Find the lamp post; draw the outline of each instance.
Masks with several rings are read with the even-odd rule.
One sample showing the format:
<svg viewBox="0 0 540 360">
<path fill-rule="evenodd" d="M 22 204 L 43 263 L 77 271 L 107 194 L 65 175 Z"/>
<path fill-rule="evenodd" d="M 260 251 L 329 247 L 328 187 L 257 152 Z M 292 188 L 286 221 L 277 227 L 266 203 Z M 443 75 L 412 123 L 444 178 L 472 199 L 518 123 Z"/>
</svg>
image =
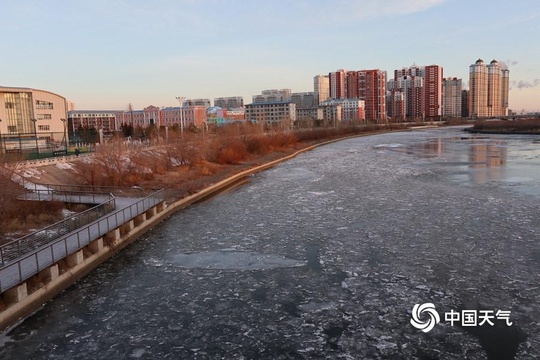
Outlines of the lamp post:
<svg viewBox="0 0 540 360">
<path fill-rule="evenodd" d="M 34 131 L 36 147 L 37 158 L 39 159 L 40 158 L 38 142 L 37 131 L 37 124 L 36 126 L 37 120 L 35 119 L 31 119 L 31 120 L 34 124 Z"/>
<path fill-rule="evenodd" d="M 183 138 L 184 125 L 183 108 L 183 101 L 187 98 L 185 97 L 176 97 L 180 104 L 180 121 L 181 131 L 181 135 Z"/>
<path fill-rule="evenodd" d="M 64 130 L 63 138 L 64 142 L 65 150 L 65 155 L 68 155 L 68 148 L 66 132 L 66 119 L 64 118 L 59 119 L 63 122 Z"/>
<path fill-rule="evenodd" d="M 3 140 L 1 132 L 1 125 L 0 128 L 0 145 L 1 151 L 0 149 L 0 154 L 3 154 L 4 153 L 4 149 Z M 2 119 L 0 119 L 0 124 L 2 121 Z"/>
</svg>

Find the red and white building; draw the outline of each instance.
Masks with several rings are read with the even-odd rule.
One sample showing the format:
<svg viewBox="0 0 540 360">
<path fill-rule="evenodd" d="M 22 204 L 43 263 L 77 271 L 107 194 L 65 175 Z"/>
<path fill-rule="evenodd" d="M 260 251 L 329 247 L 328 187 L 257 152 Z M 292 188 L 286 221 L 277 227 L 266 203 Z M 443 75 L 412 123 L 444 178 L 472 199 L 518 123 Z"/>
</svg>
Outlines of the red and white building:
<svg viewBox="0 0 540 360">
<path fill-rule="evenodd" d="M 346 75 L 347 71 L 343 69 L 340 69 L 335 72 L 329 73 L 330 98 L 335 99 L 342 99 L 346 98 Z"/>
<path fill-rule="evenodd" d="M 387 84 L 387 103 L 388 115 L 395 120 L 399 121 L 407 119 L 413 121 L 420 121 L 439 119 L 442 114 L 442 93 L 443 69 L 438 65 L 420 66 L 414 65 L 410 67 L 400 69 L 394 71 L 394 78 L 389 80 Z M 402 110 L 404 107 L 404 114 Z"/>
</svg>

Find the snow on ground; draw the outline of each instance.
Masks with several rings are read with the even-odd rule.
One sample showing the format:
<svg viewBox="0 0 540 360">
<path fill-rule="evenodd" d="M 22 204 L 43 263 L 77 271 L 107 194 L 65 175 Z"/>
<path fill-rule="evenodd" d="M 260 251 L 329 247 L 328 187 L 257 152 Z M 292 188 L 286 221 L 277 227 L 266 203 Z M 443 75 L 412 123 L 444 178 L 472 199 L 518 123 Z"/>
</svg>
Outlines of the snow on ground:
<svg viewBox="0 0 540 360">
<path fill-rule="evenodd" d="M 66 162 L 62 163 L 60 162 L 55 164 L 58 169 L 67 170 L 72 170 L 74 169 L 74 165 L 72 163 Z"/>
</svg>

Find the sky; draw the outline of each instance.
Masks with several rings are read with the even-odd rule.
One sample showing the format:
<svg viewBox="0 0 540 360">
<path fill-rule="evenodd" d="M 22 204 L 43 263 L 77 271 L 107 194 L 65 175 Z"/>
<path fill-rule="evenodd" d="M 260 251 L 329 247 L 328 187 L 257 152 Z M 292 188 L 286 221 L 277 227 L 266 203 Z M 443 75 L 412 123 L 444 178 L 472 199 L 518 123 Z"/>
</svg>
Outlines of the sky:
<svg viewBox="0 0 540 360">
<path fill-rule="evenodd" d="M 494 59 L 505 63 L 510 71 L 510 110 L 540 112 L 540 0 L 269 0 L 8 0 L 0 0 L 0 29 L 2 35 L 0 57 L 0 86 L 17 86 L 47 90 L 64 96 L 80 110 L 125 110 L 130 102 L 136 110 L 149 106 L 178 106 L 177 96 L 212 99 L 224 96 L 243 96 L 245 103 L 250 103 L 252 96 L 266 89 L 287 88 L 294 92 L 313 91 L 313 76 L 341 69 L 351 70 L 374 69 L 386 70 L 390 76 L 394 70 L 415 64 L 421 66 L 435 64 L 443 67 L 444 77 L 459 77 L 467 87 L 469 66 L 481 57 L 487 64 Z"/>
</svg>

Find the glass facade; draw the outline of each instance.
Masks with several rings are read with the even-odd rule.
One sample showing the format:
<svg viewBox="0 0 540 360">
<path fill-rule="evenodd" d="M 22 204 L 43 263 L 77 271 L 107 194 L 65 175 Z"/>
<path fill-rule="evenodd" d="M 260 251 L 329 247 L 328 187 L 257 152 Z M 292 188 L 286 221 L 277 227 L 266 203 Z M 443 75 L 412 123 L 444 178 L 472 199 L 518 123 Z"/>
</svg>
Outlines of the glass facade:
<svg viewBox="0 0 540 360">
<path fill-rule="evenodd" d="M 31 93 L 21 92 L 20 93 L 14 92 L 4 93 L 7 126 L 10 133 L 32 133 L 35 131 L 33 121 L 32 123 L 33 115 L 32 98 Z"/>
</svg>

